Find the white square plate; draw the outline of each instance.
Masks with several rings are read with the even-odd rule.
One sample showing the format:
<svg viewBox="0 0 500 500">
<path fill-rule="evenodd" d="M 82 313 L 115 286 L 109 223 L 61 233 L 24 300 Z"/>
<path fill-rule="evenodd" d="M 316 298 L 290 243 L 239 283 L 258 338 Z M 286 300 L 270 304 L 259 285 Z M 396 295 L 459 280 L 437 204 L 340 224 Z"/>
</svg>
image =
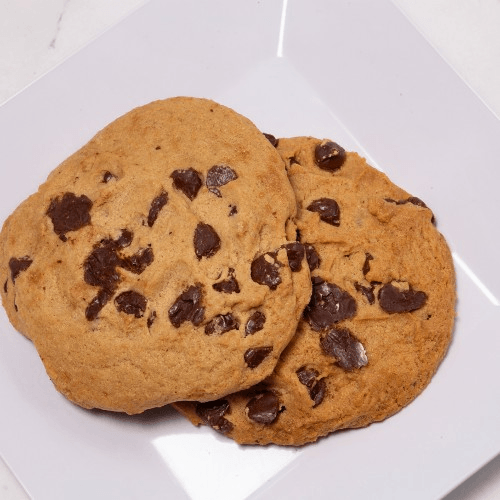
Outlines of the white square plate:
<svg viewBox="0 0 500 500">
<path fill-rule="evenodd" d="M 2 220 L 45 179 L 49 172 L 108 122 L 133 107 L 160 98 L 176 95 L 208 96 L 250 117 L 260 129 L 278 136 L 309 135 L 331 138 L 348 148 L 358 150 L 396 182 L 431 206 L 453 251 L 457 270 L 459 302 L 454 341 L 447 357 L 429 387 L 415 402 L 388 421 L 364 429 L 339 433 L 300 449 L 240 447 L 206 428 L 196 429 L 167 407 L 133 417 L 79 409 L 55 392 L 31 343 L 13 330 L 2 311 L 0 318 L 0 452 L 31 496 L 38 499 L 160 498 L 227 499 L 256 498 L 436 498 L 442 496 L 500 451 L 499 330 L 500 271 L 495 257 L 499 244 L 497 187 L 499 181 L 500 123 L 486 108 L 389 1 L 233 2 L 229 0 L 170 2 L 156 0 L 147 5 L 0 108 L 0 216 Z"/>
</svg>

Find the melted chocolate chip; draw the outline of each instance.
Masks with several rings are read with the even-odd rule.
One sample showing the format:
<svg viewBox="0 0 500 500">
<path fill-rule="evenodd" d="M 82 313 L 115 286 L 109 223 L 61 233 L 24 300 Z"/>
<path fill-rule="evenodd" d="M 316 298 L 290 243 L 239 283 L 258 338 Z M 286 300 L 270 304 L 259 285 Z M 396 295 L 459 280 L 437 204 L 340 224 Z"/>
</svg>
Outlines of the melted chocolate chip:
<svg viewBox="0 0 500 500">
<path fill-rule="evenodd" d="M 350 318 L 356 314 L 357 308 L 355 300 L 349 293 L 343 290 L 336 285 L 326 282 L 318 277 L 313 277 L 312 280 L 313 289 L 311 299 L 304 311 L 304 317 L 314 331 L 319 331 L 325 329 L 342 320 Z"/>
<path fill-rule="evenodd" d="M 340 226 L 340 209 L 338 204 L 335 200 L 328 198 L 321 198 L 312 202 L 307 208 L 307 210 L 318 213 L 321 220 L 331 225 L 336 226 Z"/>
<path fill-rule="evenodd" d="M 244 359 L 246 363 L 249 368 L 253 369 L 260 365 L 268 355 L 272 352 L 273 348 L 270 346 L 265 346 L 267 347 L 251 348 L 246 351 L 244 355 Z"/>
<path fill-rule="evenodd" d="M 54 231 L 62 241 L 67 241 L 66 233 L 70 231 L 75 231 L 91 223 L 90 210 L 92 206 L 92 202 L 87 196 L 83 195 L 78 197 L 73 193 L 66 192 L 61 199 L 58 197 L 51 200 L 49 207 L 46 213 L 52 221 Z"/>
<path fill-rule="evenodd" d="M 280 271 L 281 263 L 276 260 L 277 254 L 276 252 L 269 252 L 262 255 L 254 260 L 251 265 L 251 277 L 253 281 L 261 285 L 267 285 L 271 290 L 275 290 L 281 282 Z"/>
<path fill-rule="evenodd" d="M 207 257 L 208 258 L 214 255 L 220 248 L 220 238 L 212 226 L 204 223 L 199 223 L 196 228 L 194 235 L 194 247 L 197 258 Z"/>
<path fill-rule="evenodd" d="M 234 269 L 229 269 L 229 278 L 220 282 L 216 283 L 212 285 L 213 289 L 221 293 L 225 293 L 229 294 L 234 293 L 240 293 L 240 290 L 238 282 L 234 276 Z"/>
<path fill-rule="evenodd" d="M 364 295 L 368 301 L 370 305 L 374 304 L 375 300 L 374 290 L 374 286 L 372 283 L 370 287 L 368 287 L 364 286 L 357 282 L 354 285 L 356 290 Z"/>
<path fill-rule="evenodd" d="M 292 272 L 299 272 L 302 268 L 302 261 L 305 255 L 305 251 L 304 247 L 301 243 L 297 242 L 293 242 L 285 245 L 286 250 L 290 268 Z"/>
<path fill-rule="evenodd" d="M 319 268 L 321 263 L 321 259 L 320 259 L 319 255 L 313 245 L 309 244 L 305 244 L 306 259 L 308 263 L 309 268 L 311 272 L 314 270 Z"/>
<path fill-rule="evenodd" d="M 232 423 L 223 416 L 230 411 L 230 406 L 228 400 L 217 400 L 217 401 L 201 403 L 197 403 L 196 408 L 196 413 L 204 423 L 224 434 L 230 432 L 233 428 Z"/>
<path fill-rule="evenodd" d="M 340 146 L 334 142 L 330 141 L 324 141 L 315 147 L 315 163 L 322 169 L 332 172 L 338 170 L 343 164 L 346 158 L 345 150 Z"/>
<path fill-rule="evenodd" d="M 248 318 L 245 328 L 245 336 L 254 334 L 259 331 L 263 329 L 266 320 L 266 316 L 260 311 L 256 311 Z"/>
<path fill-rule="evenodd" d="M 205 335 L 220 335 L 227 332 L 231 330 L 235 330 L 239 329 L 239 324 L 238 320 L 233 317 L 231 313 L 229 313 L 224 315 L 222 314 L 215 316 L 210 322 L 205 325 Z"/>
<path fill-rule="evenodd" d="M 323 400 L 326 393 L 326 379 L 322 378 L 315 383 L 313 387 L 309 390 L 309 394 L 311 398 L 314 402 L 313 408 L 317 407 Z"/>
<path fill-rule="evenodd" d="M 103 176 L 103 180 L 102 181 L 103 183 L 107 183 L 111 180 L 115 178 L 116 180 L 116 176 L 110 172 L 108 171 L 106 171 Z"/>
<path fill-rule="evenodd" d="M 148 226 L 152 227 L 156 220 L 162 208 L 167 204 L 168 200 L 168 195 L 166 192 L 162 192 L 162 193 L 153 199 L 149 212 L 147 220 Z"/>
<path fill-rule="evenodd" d="M 118 311 L 123 312 L 127 314 L 133 315 L 137 318 L 141 318 L 144 314 L 147 304 L 147 300 L 144 296 L 137 292 L 131 290 L 120 293 L 115 299 L 115 304 Z"/>
<path fill-rule="evenodd" d="M 274 135 L 266 133 L 263 133 L 263 134 L 273 146 L 274 147 L 276 148 L 278 145 L 279 141 Z"/>
<path fill-rule="evenodd" d="M 427 300 L 427 296 L 425 292 L 412 290 L 411 284 L 408 290 L 402 290 L 391 284 L 390 282 L 381 287 L 378 294 L 379 303 L 382 309 L 390 314 L 397 313 L 410 312 L 419 309 L 424 306 Z"/>
<path fill-rule="evenodd" d="M 233 216 L 238 213 L 237 206 L 235 205 L 229 205 L 230 209 L 229 214 L 230 217 Z"/>
<path fill-rule="evenodd" d="M 366 253 L 365 256 L 365 261 L 363 265 L 362 271 L 365 276 L 370 270 L 370 261 L 373 260 L 373 256 L 370 253 Z"/>
<path fill-rule="evenodd" d="M 135 274 L 141 274 L 154 260 L 154 255 L 153 251 L 151 247 L 140 249 L 140 250 L 131 256 L 121 259 L 120 264 L 123 268 Z"/>
<path fill-rule="evenodd" d="M 430 210 L 428 206 L 420 199 L 417 197 L 408 197 L 410 198 L 399 200 L 395 200 L 391 198 L 385 198 L 385 201 L 388 202 L 393 203 L 397 205 L 401 205 L 405 204 L 410 203 L 417 206 L 428 209 Z M 431 219 L 431 223 L 435 225 L 436 221 L 434 216 L 432 213 Z"/>
<path fill-rule="evenodd" d="M 29 268 L 32 263 L 33 262 L 31 258 L 27 256 L 22 256 L 24 257 L 16 258 L 12 257 L 9 261 L 9 267 L 11 275 L 12 282 L 15 283 L 15 279 L 19 276 L 19 274 Z"/>
<path fill-rule="evenodd" d="M 150 328 L 153 324 L 157 316 L 156 311 L 152 311 L 149 316 L 147 320 L 147 327 Z"/>
<path fill-rule="evenodd" d="M 197 196 L 198 192 L 202 185 L 202 181 L 201 177 L 197 171 L 191 168 L 186 170 L 180 169 L 172 172 L 171 177 L 173 180 L 173 184 L 175 188 L 183 192 L 191 201 Z"/>
<path fill-rule="evenodd" d="M 204 308 L 201 304 L 202 296 L 202 290 L 201 285 L 191 286 L 179 296 L 171 307 L 168 312 L 171 323 L 176 327 L 180 327 L 183 322 L 188 321 L 192 322 L 196 327 L 204 320 Z"/>
<path fill-rule="evenodd" d="M 234 170 L 227 166 L 221 165 L 215 165 L 208 171 L 206 179 L 206 185 L 210 192 L 214 193 L 216 196 L 221 197 L 221 193 L 218 187 L 222 186 L 238 178 L 237 174 Z"/>
<path fill-rule="evenodd" d="M 313 408 L 317 406 L 323 401 L 324 396 L 326 392 L 326 384 L 325 379 L 316 380 L 319 374 L 316 370 L 312 369 L 308 369 L 305 367 L 301 367 L 296 373 L 300 382 L 307 387 L 310 397 L 314 402 Z"/>
<path fill-rule="evenodd" d="M 296 371 L 299 381 L 309 389 L 312 388 L 316 381 L 316 379 L 319 374 L 316 370 L 312 369 L 308 369 L 305 367 L 303 367 Z"/>
<path fill-rule="evenodd" d="M 87 307 L 85 312 L 85 316 L 88 321 L 92 321 L 96 319 L 99 313 L 106 304 L 111 298 L 114 292 L 104 289 L 100 289 L 96 297 L 94 297 Z"/>
<path fill-rule="evenodd" d="M 133 239 L 133 233 L 127 229 L 123 229 L 120 236 L 113 242 L 115 247 L 119 248 L 123 248 L 128 247 L 131 243 Z"/>
<path fill-rule="evenodd" d="M 277 419 L 280 408 L 279 400 L 275 393 L 271 391 L 266 391 L 255 396 L 247 403 L 246 407 L 248 418 L 258 423 L 268 425 L 272 424 Z"/>
<path fill-rule="evenodd" d="M 326 336 L 321 339 L 320 344 L 324 352 L 336 359 L 336 364 L 346 371 L 351 371 L 367 365 L 368 361 L 364 347 L 352 333 L 346 328 L 331 328 L 328 332 Z"/>
<path fill-rule="evenodd" d="M 120 276 L 115 268 L 120 265 L 121 261 L 117 254 L 114 242 L 110 240 L 105 240 L 91 252 L 89 256 L 85 261 L 83 266 L 84 272 L 84 279 L 86 283 L 92 286 L 97 286 L 107 290 L 114 291 L 117 285 L 120 280 Z"/>
</svg>

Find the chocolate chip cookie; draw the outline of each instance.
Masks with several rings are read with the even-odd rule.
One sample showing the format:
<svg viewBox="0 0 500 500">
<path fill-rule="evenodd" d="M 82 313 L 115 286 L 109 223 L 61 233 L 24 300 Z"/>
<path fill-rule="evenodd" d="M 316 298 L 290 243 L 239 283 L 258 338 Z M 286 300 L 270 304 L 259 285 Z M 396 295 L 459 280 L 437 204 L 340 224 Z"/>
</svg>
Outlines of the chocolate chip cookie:
<svg viewBox="0 0 500 500">
<path fill-rule="evenodd" d="M 433 214 L 422 201 L 396 186 L 382 173 L 368 166 L 363 158 L 331 141 L 311 138 L 279 139 L 277 147 L 285 162 L 297 199 L 299 210 L 297 238 L 304 247 L 312 276 L 313 292 L 295 336 L 283 354 L 273 374 L 255 387 L 212 402 L 178 403 L 174 405 L 194 423 L 209 425 L 240 443 L 301 445 L 339 429 L 361 427 L 391 416 L 413 400 L 427 385 L 444 356 L 451 339 L 455 304 L 455 282 L 453 264 L 447 244 L 436 228 Z"/>
<path fill-rule="evenodd" d="M 257 383 L 271 373 L 281 353 L 293 335 L 312 288 L 303 245 L 295 243 L 296 201 L 281 157 L 261 132 L 246 118 L 210 100 L 183 97 L 154 102 L 133 110 L 100 131 L 90 142 L 55 169 L 44 184 L 6 220 L 0 238 L 0 272 L 2 301 L 14 326 L 33 341 L 56 388 L 74 402 L 84 407 L 136 413 L 180 399 L 212 400 Z"/>
</svg>

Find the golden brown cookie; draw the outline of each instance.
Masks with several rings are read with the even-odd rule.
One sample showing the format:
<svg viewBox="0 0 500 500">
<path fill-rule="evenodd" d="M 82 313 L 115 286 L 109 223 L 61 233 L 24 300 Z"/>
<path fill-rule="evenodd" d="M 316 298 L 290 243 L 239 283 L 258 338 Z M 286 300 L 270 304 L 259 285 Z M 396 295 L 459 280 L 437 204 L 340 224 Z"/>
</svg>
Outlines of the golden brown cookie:
<svg viewBox="0 0 500 500">
<path fill-rule="evenodd" d="M 295 244 L 296 201 L 282 159 L 266 138 L 246 118 L 212 101 L 192 98 L 173 98 L 134 109 L 99 132 L 90 142 L 55 169 L 44 184 L 6 220 L 0 238 L 0 272 L 2 300 L 13 325 L 33 341 L 56 388 L 80 406 L 135 413 L 181 399 L 209 400 L 257 383 L 271 373 L 282 351 L 294 334 L 302 310 L 310 297 L 309 269 L 303 263 L 304 248 Z"/>
<path fill-rule="evenodd" d="M 443 237 L 435 228 L 433 215 L 423 202 L 396 186 L 382 173 L 372 168 L 357 153 L 347 153 L 335 143 L 311 138 L 279 139 L 278 150 L 285 161 L 299 206 L 298 238 L 305 246 L 312 275 L 313 293 L 294 338 L 283 354 L 273 374 L 262 383 L 253 388 L 210 403 L 175 403 L 175 407 L 194 423 L 210 425 L 240 443 L 301 445 L 339 429 L 361 427 L 391 416 L 410 402 L 426 387 L 445 354 L 451 338 L 455 312 L 455 280 L 451 254 Z"/>
</svg>

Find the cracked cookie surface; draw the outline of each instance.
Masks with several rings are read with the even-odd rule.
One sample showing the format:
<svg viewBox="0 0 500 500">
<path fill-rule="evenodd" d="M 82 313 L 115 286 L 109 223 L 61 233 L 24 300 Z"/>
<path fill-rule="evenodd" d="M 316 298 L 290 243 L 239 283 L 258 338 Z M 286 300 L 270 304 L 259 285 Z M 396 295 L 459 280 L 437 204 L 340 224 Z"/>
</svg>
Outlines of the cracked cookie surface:
<svg viewBox="0 0 500 500">
<path fill-rule="evenodd" d="M 455 313 L 455 276 L 450 252 L 444 238 L 436 229 L 432 212 L 424 203 L 393 184 L 384 174 L 372 168 L 356 153 L 346 152 L 337 144 L 308 137 L 277 140 L 277 148 L 285 162 L 298 204 L 297 237 L 304 247 L 312 276 L 312 295 L 294 338 L 283 353 L 273 374 L 257 386 L 209 403 L 181 402 L 173 405 L 196 425 L 206 424 L 240 443 L 298 445 L 311 442 L 338 429 L 362 427 L 390 416 L 408 404 L 426 387 L 445 354 L 451 339 Z"/>
<path fill-rule="evenodd" d="M 293 334 L 311 291 L 308 266 L 295 263 L 290 267 L 287 245 L 295 239 L 296 200 L 279 153 L 248 119 L 210 100 L 181 97 L 154 102 L 133 110 L 115 121 L 52 172 L 45 183 L 6 220 L 0 238 L 0 270 L 3 303 L 14 326 L 33 341 L 56 388 L 80 406 L 135 413 L 182 399 L 209 400 L 257 383 L 270 374 Z"/>
</svg>

